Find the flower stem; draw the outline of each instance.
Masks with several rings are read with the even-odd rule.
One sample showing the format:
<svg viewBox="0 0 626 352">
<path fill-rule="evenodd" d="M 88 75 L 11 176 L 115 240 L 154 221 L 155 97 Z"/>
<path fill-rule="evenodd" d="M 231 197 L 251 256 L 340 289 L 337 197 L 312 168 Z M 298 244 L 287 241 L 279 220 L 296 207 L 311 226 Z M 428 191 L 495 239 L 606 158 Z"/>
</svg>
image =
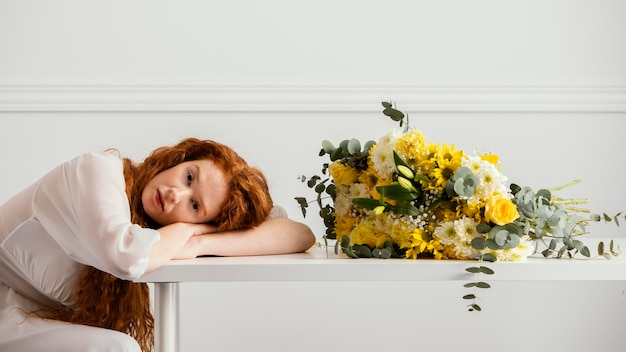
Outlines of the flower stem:
<svg viewBox="0 0 626 352">
<path fill-rule="evenodd" d="M 583 208 L 578 207 L 566 206 L 566 209 L 569 210 L 579 212 L 590 213 L 591 211 L 589 209 Z"/>
<path fill-rule="evenodd" d="M 556 203 L 575 204 L 584 204 L 588 203 L 588 199 L 584 198 L 571 198 L 569 199 L 556 197 L 552 197 L 551 203 Z"/>
<path fill-rule="evenodd" d="M 560 190 L 571 186 L 582 182 L 582 180 L 575 180 L 573 181 L 568 183 L 560 186 L 558 186 L 551 188 L 547 189 L 550 191 Z"/>
</svg>

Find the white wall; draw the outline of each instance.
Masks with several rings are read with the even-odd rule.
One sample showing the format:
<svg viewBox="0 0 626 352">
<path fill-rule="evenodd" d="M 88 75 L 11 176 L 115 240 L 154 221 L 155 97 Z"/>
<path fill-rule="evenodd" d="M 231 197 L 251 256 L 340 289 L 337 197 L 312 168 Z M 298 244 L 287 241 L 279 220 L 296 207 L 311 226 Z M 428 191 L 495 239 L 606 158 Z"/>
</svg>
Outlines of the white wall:
<svg viewBox="0 0 626 352">
<path fill-rule="evenodd" d="M 557 185 L 579 178 L 584 181 L 566 194 L 589 197 L 591 209 L 613 213 L 626 210 L 626 189 L 623 184 L 626 114 L 626 48 L 624 43 L 626 3 L 620 0 L 533 0 L 367 1 L 347 0 L 300 2 L 283 0 L 191 1 L 84 1 L 0 0 L 0 203 L 59 163 L 85 151 L 115 147 L 138 161 L 155 147 L 189 136 L 215 139 L 230 145 L 267 173 L 276 201 L 285 206 L 293 218 L 302 219 L 292 197 L 307 194 L 307 188 L 296 180 L 298 175 L 318 173 L 323 160 L 317 156 L 322 138 L 339 142 L 343 138 L 376 139 L 395 125 L 381 115 L 379 101 L 392 99 L 430 139 L 470 150 L 478 148 L 498 153 L 509 179 L 536 187 Z M 374 283 L 185 284 L 182 291 L 183 351 L 262 349 L 307 351 L 345 349 L 350 346 L 341 333 L 381 336 L 364 349 L 463 348 L 474 334 L 499 333 L 495 343 L 510 351 L 540 350 L 541 345 L 559 351 L 600 350 L 615 351 L 626 342 L 618 327 L 625 324 L 624 283 L 502 283 L 491 289 L 480 315 L 465 314 L 457 283 L 428 285 L 397 282 L 388 287 Z M 624 227 L 594 226 L 591 237 L 624 237 Z M 373 309 L 367 314 L 334 300 L 342 296 Z M 321 223 L 314 215 L 303 219 L 322 235 Z M 554 335 L 581 338 L 556 346 Z M 562 309 L 558 300 L 577 305 L 580 311 Z M 379 304 L 397 313 L 392 322 Z M 268 316 L 277 316 L 273 324 L 267 324 Z M 517 304 L 508 307 L 510 296 Z"/>
</svg>

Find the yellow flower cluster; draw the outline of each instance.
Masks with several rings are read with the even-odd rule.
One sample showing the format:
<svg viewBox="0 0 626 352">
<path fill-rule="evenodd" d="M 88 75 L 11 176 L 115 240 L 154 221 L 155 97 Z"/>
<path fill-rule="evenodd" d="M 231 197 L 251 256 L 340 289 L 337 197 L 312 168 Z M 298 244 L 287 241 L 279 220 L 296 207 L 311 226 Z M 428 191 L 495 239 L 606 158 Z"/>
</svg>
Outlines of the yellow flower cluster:
<svg viewBox="0 0 626 352">
<path fill-rule="evenodd" d="M 475 231 L 476 224 L 485 223 L 504 225 L 510 223 L 519 217 L 517 209 L 504 185 L 506 178 L 499 173 L 497 154 L 470 156 L 453 145 L 428 143 L 427 139 L 421 131 L 413 129 L 400 135 L 395 131 L 384 136 L 369 151 L 366 170 L 358 170 L 342 160 L 331 163 L 328 169 L 337 189 L 335 204 L 340 210 L 335 215 L 335 232 L 339 241 L 344 236 L 350 236 L 350 243 L 366 245 L 371 248 L 383 248 L 390 240 L 408 258 L 414 259 L 426 255 L 437 259 L 460 258 L 464 259 L 476 252 L 471 246 L 472 237 L 482 236 Z M 419 211 L 409 214 L 394 211 L 397 201 L 393 196 L 381 194 L 380 189 L 396 183 L 408 190 L 413 189 L 417 195 L 410 203 Z M 477 182 L 471 183 L 474 188 L 471 196 L 450 194 L 450 185 L 457 181 L 453 179 L 456 171 L 464 167 L 470 170 Z M 357 198 L 356 193 L 381 204 L 368 210 L 353 204 L 352 199 Z M 506 257 L 516 260 L 525 256 L 524 251 L 518 252 L 511 248 Z M 395 152 L 406 165 L 398 165 L 394 157 Z M 460 187 L 465 187 L 464 179 Z"/>
</svg>

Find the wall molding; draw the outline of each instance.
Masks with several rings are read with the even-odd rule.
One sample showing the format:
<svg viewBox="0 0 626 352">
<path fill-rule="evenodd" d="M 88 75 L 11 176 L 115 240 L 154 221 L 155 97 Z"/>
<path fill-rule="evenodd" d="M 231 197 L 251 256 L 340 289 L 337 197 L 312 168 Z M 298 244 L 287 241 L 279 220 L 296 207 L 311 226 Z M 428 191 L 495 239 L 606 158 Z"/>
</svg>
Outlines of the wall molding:
<svg viewBox="0 0 626 352">
<path fill-rule="evenodd" d="M 626 85 L 598 86 L 395 86 L 329 85 L 325 86 L 253 85 L 227 86 L 74 86 L 65 85 L 53 86 L 22 85 L 18 86 L 0 86 L 0 112 L 359 112 L 378 111 L 380 101 L 393 101 L 399 104 L 403 111 L 428 112 L 626 112 Z"/>
</svg>

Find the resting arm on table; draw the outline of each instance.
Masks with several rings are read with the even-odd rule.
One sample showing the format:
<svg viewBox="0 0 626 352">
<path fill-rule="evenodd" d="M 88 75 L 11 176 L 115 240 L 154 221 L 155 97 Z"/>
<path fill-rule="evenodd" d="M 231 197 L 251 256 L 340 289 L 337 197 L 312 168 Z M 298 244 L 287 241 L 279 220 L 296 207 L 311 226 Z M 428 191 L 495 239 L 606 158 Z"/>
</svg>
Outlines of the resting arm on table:
<svg viewBox="0 0 626 352">
<path fill-rule="evenodd" d="M 315 237 L 309 227 L 304 224 L 285 218 L 270 218 L 256 227 L 244 230 L 216 232 L 192 236 L 185 245 L 172 259 L 179 259 L 194 258 L 201 255 L 235 256 L 265 255 L 295 253 L 306 251 L 315 243 Z"/>
<path fill-rule="evenodd" d="M 303 252 L 310 248 L 315 242 L 315 237 L 309 227 L 304 224 L 285 218 L 271 218 L 256 227 L 247 230 L 217 232 L 214 226 L 203 224 L 176 223 L 159 228 L 160 240 L 151 247 L 147 272 L 153 270 L 174 259 L 189 259 L 204 255 L 231 256 L 266 255 Z"/>
</svg>

